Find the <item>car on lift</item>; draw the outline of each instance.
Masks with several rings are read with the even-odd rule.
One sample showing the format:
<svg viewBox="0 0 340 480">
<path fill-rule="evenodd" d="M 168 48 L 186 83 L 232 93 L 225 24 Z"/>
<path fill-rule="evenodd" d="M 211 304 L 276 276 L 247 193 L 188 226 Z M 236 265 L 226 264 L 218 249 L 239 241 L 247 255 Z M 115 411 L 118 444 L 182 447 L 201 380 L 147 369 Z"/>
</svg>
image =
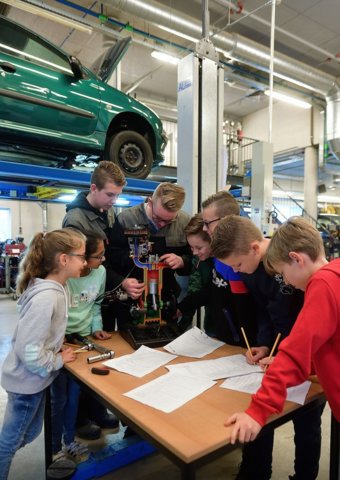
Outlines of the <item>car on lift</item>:
<svg viewBox="0 0 340 480">
<path fill-rule="evenodd" d="M 151 109 L 117 89 L 106 84 L 127 49 L 131 38 L 127 37 L 117 42 L 109 52 L 97 74 L 82 65 L 76 57 L 70 56 L 54 44 L 6 17 L 0 15 L 0 150 L 6 153 L 6 159 L 23 162 L 70 168 L 79 165 L 93 165 L 102 159 L 111 160 L 119 165 L 127 177 L 146 179 L 152 168 L 164 160 L 163 152 L 168 141 L 159 118 Z"/>
</svg>

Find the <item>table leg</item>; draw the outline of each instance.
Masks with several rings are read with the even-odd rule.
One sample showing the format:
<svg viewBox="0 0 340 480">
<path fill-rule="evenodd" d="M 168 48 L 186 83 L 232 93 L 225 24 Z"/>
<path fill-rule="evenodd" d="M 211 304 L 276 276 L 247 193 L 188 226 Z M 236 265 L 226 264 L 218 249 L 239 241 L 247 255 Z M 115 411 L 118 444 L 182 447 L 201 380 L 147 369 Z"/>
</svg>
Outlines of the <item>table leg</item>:
<svg viewBox="0 0 340 480">
<path fill-rule="evenodd" d="M 329 480 L 340 480 L 340 423 L 336 421 L 336 420 L 332 414 L 331 423 L 331 428 L 330 451 L 330 465 Z"/>
<path fill-rule="evenodd" d="M 52 462 L 52 438 L 51 415 L 51 401 L 50 390 L 49 386 L 46 390 L 46 402 L 45 406 L 44 427 L 44 433 L 45 455 L 45 468 L 47 472 L 48 467 Z"/>
<path fill-rule="evenodd" d="M 195 467 L 194 467 L 191 465 L 186 464 L 181 467 L 181 480 L 195 480 L 196 476 L 196 474 Z"/>
</svg>

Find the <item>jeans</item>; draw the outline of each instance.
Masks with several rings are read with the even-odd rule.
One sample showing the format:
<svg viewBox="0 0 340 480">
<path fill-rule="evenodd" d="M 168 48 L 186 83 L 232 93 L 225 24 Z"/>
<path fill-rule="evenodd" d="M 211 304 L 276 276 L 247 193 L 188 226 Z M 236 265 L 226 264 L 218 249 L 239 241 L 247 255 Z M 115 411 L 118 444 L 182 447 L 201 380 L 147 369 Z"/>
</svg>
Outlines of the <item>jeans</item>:
<svg viewBox="0 0 340 480">
<path fill-rule="evenodd" d="M 8 399 L 2 429 L 0 436 L 0 480 L 6 480 L 9 472 L 12 460 L 17 450 L 34 440 L 40 433 L 42 429 L 45 409 L 45 390 L 34 394 L 20 394 L 8 392 Z"/>
<path fill-rule="evenodd" d="M 68 445 L 74 441 L 80 393 L 80 386 L 62 369 L 59 374 L 54 380 L 50 387 L 51 393 L 51 412 L 52 434 L 52 454 L 58 453 L 62 447 L 62 439 L 64 444 Z"/>
<path fill-rule="evenodd" d="M 316 480 L 318 473 L 321 448 L 321 417 L 326 403 L 321 404 L 323 405 L 314 408 L 296 417 L 293 421 L 295 434 L 294 438 L 295 448 L 295 458 L 294 465 L 295 473 L 294 480 Z M 274 439 L 274 430 L 261 436 L 253 442 L 246 445 L 243 450 L 240 472 L 243 474 L 243 478 L 267 480 L 271 479 L 272 467 L 272 454 Z"/>
</svg>

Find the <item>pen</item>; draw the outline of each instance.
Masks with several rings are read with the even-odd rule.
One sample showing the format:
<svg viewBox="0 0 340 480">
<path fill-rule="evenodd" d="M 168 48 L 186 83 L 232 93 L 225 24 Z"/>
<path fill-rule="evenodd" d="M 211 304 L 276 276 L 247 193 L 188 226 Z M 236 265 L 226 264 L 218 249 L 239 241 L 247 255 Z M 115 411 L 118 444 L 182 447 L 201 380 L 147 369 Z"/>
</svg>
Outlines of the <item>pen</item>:
<svg viewBox="0 0 340 480">
<path fill-rule="evenodd" d="M 241 329 L 241 331 L 243 335 L 246 345 L 252 361 L 254 364 L 254 361 L 251 349 L 247 338 L 244 330 L 242 326 Z"/>
<path fill-rule="evenodd" d="M 278 334 L 275 341 L 269 356 L 268 359 L 268 360 L 270 363 L 270 359 L 271 360 L 276 347 L 281 336 L 281 333 L 278 333 Z M 269 362 L 265 367 L 264 370 L 265 372 L 267 369 L 269 364 Z"/>
</svg>

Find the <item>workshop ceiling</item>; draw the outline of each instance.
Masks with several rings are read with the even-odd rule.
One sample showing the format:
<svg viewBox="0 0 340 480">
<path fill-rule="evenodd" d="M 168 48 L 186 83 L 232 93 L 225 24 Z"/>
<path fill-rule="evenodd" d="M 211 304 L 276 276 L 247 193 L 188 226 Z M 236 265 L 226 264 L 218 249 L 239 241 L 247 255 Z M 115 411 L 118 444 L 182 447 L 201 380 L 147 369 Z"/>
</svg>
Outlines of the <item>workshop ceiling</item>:
<svg viewBox="0 0 340 480">
<path fill-rule="evenodd" d="M 77 56 L 87 66 L 91 67 L 118 35 L 131 35 L 134 41 L 122 61 L 121 78 L 123 91 L 131 90 L 131 94 L 148 104 L 164 118 L 176 118 L 177 68 L 151 57 L 152 45 L 182 58 L 195 46 L 193 42 L 160 28 L 162 22 L 150 21 L 136 9 L 132 15 L 125 0 L 83 1 L 51 0 L 47 2 L 35 2 L 42 6 L 48 6 L 84 21 L 99 26 L 89 35 L 12 7 L 1 5 L 5 14 L 53 41 L 69 53 Z M 340 2 L 332 0 L 282 0 L 276 4 L 276 16 L 275 51 L 306 64 L 306 69 L 312 67 L 337 78 L 340 74 Z M 210 25 L 214 32 L 221 30 L 222 34 L 239 34 L 248 39 L 255 41 L 259 47 L 269 49 L 270 35 L 271 1 L 253 0 L 234 1 L 235 9 L 228 8 L 232 3 L 225 0 L 209 0 Z M 225 118 L 239 119 L 268 105 L 268 98 L 262 93 L 268 82 L 268 74 L 252 65 L 233 61 L 229 61 L 229 66 L 225 68 Z M 169 14 L 200 25 L 202 16 L 202 0 L 166 0 L 150 1 L 130 0 L 130 3 L 160 7 L 165 15 Z M 100 23 L 97 14 L 101 14 L 114 21 Z M 281 85 L 296 91 L 296 87 L 280 79 Z M 105 35 L 100 29 L 102 24 L 106 29 Z M 224 63 L 229 60 L 221 56 Z"/>
</svg>

